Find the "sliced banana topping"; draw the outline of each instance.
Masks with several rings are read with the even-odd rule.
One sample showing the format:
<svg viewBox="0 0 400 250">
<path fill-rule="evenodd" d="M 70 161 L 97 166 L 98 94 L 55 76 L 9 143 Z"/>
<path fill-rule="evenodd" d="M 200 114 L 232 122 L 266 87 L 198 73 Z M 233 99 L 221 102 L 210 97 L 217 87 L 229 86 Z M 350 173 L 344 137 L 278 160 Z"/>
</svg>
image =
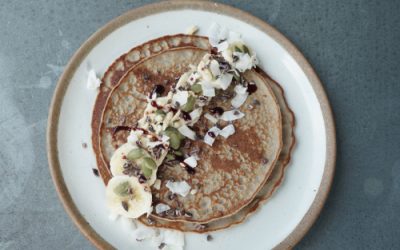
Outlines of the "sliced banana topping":
<svg viewBox="0 0 400 250">
<path fill-rule="evenodd" d="M 124 174 L 124 165 L 128 163 L 128 161 L 127 156 L 130 151 L 138 148 L 137 146 L 130 143 L 126 143 L 122 145 L 114 152 L 114 153 L 111 158 L 110 163 L 110 169 L 113 176 L 125 175 Z"/>
<path fill-rule="evenodd" d="M 137 146 L 130 143 L 125 143 L 118 148 L 115 152 L 111 158 L 110 163 L 110 169 L 113 176 L 120 176 L 124 175 L 133 176 L 140 178 L 144 177 L 147 184 L 151 185 L 156 181 L 157 163 L 152 158 L 147 151 Z"/>
<path fill-rule="evenodd" d="M 150 191 L 150 187 L 146 184 L 139 183 L 138 178 L 133 176 L 122 175 L 120 176 L 114 176 L 108 183 L 106 190 L 106 196 L 108 208 L 112 211 L 111 212 L 125 217 L 132 218 L 137 218 L 149 211 L 152 203 L 152 196 Z"/>
</svg>

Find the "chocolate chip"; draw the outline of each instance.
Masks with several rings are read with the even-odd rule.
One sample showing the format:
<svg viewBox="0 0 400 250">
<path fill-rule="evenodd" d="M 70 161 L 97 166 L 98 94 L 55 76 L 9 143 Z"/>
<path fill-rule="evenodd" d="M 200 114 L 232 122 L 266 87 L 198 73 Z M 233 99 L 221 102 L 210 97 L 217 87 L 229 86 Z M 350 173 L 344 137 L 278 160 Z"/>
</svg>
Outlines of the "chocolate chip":
<svg viewBox="0 0 400 250">
<path fill-rule="evenodd" d="M 144 183 L 148 180 L 147 179 L 144 175 L 140 175 L 138 179 L 139 181 L 139 183 L 143 184 Z"/>
<path fill-rule="evenodd" d="M 126 201 L 122 201 L 121 204 L 125 211 L 128 211 L 129 210 L 129 206 L 127 202 Z"/>
<path fill-rule="evenodd" d="M 188 173 L 188 174 L 193 175 L 197 172 L 196 171 L 195 168 L 193 168 L 189 166 L 186 165 L 185 168 Z"/>
<path fill-rule="evenodd" d="M 158 247 L 160 250 L 164 248 L 166 245 L 165 243 L 161 243 Z"/>
<path fill-rule="evenodd" d="M 207 241 L 212 241 L 213 239 L 213 237 L 211 235 L 207 235 L 207 239 L 206 237 Z"/>
<path fill-rule="evenodd" d="M 146 73 L 142 73 L 144 74 L 142 76 L 145 81 L 146 81 L 150 80 L 150 76 Z"/>
<path fill-rule="evenodd" d="M 87 143 L 82 143 L 82 146 L 85 150 L 87 147 Z"/>
<path fill-rule="evenodd" d="M 270 161 L 266 158 L 263 158 L 262 160 L 262 164 L 266 164 Z"/>
<path fill-rule="evenodd" d="M 97 177 L 99 177 L 99 173 L 97 169 L 93 168 L 92 169 L 93 174 Z"/>
<path fill-rule="evenodd" d="M 169 217 L 175 217 L 175 210 L 174 209 L 170 209 L 166 211 L 166 215 Z"/>
<path fill-rule="evenodd" d="M 149 217 L 148 216 L 147 221 L 149 225 L 153 225 L 154 224 L 154 220 Z"/>
<path fill-rule="evenodd" d="M 216 137 L 215 133 L 210 131 L 211 132 L 206 133 L 211 137 L 214 138 Z"/>
<path fill-rule="evenodd" d="M 247 91 L 249 94 L 250 95 L 257 91 L 257 89 L 258 89 L 256 84 L 254 82 L 250 82 L 252 83 L 249 83 L 247 87 Z"/>
<path fill-rule="evenodd" d="M 205 96 L 199 96 L 199 100 L 203 102 L 207 101 L 209 99 Z"/>
<path fill-rule="evenodd" d="M 234 112 L 234 116 L 235 114 L 236 116 L 240 114 L 241 113 L 237 110 L 235 110 Z"/>
<path fill-rule="evenodd" d="M 172 193 L 171 193 L 168 195 L 168 199 L 171 200 L 177 199 L 175 198 L 177 197 L 176 194 Z"/>
<path fill-rule="evenodd" d="M 148 128 L 149 131 L 154 133 L 155 131 L 152 125 L 149 125 Z"/>
<path fill-rule="evenodd" d="M 211 114 L 215 114 L 222 115 L 224 111 L 225 110 L 221 107 L 214 107 L 209 110 Z"/>
</svg>

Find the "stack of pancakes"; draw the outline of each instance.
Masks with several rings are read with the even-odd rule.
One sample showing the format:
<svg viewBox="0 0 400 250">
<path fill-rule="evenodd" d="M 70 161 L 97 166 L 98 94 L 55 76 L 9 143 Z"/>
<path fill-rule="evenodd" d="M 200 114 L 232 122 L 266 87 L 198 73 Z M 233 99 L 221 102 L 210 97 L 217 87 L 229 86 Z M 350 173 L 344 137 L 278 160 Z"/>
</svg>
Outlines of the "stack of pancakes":
<svg viewBox="0 0 400 250">
<path fill-rule="evenodd" d="M 152 187 L 153 204 L 163 203 L 169 205 L 172 209 L 166 213 L 160 214 L 152 213 L 149 217 L 143 216 L 138 219 L 146 225 L 201 233 L 225 228 L 240 223 L 270 197 L 282 182 L 285 169 L 289 162 L 295 141 L 294 132 L 294 116 L 285 99 L 283 89 L 259 68 L 245 72 L 244 78 L 257 84 L 257 91 L 248 97 L 245 103 L 240 109 L 246 116 L 235 123 L 236 132 L 227 139 L 217 138 L 212 147 L 201 141 L 188 141 L 183 149 L 188 155 L 195 150 L 200 159 L 197 167 L 193 170 L 189 171 L 178 164 L 174 166 L 164 164 L 159 167 L 157 175 L 161 182 L 160 188 Z M 147 103 L 146 98 L 156 85 L 163 85 L 167 93 L 180 76 L 188 70 L 190 65 L 197 65 L 204 55 L 211 50 L 207 37 L 180 34 L 155 39 L 134 48 L 116 60 L 108 69 L 104 75 L 93 113 L 92 124 L 92 142 L 100 174 L 106 185 L 112 176 L 109 167 L 110 158 L 116 149 L 126 142 L 130 131 L 142 116 Z M 192 192 L 185 197 L 174 195 L 164 186 L 168 180 L 177 181 L 186 181 L 192 187 Z M 229 102 L 222 98 L 215 98 L 208 108 L 217 107 L 229 109 Z M 207 119 L 202 118 L 198 123 L 197 131 L 211 127 Z"/>
</svg>

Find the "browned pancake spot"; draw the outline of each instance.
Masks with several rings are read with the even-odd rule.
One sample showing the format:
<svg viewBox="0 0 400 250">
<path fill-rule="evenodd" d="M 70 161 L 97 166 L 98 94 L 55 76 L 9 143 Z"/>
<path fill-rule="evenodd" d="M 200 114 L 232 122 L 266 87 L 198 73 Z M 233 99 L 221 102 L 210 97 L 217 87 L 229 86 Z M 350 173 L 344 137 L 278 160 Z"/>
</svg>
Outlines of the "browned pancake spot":
<svg viewBox="0 0 400 250">
<path fill-rule="evenodd" d="M 240 130 L 242 129 L 236 129 L 236 132 L 227 139 L 222 138 L 218 138 L 214 143 L 212 147 L 211 154 L 211 164 L 213 168 L 223 171 L 231 172 L 232 170 L 240 168 L 240 159 L 234 156 L 230 159 L 224 157 L 224 151 L 223 146 L 228 147 L 228 150 L 233 153 L 235 152 L 239 152 L 242 154 L 246 154 L 251 162 L 260 162 L 263 158 L 263 154 L 262 149 L 260 146 L 260 140 L 257 135 L 254 129 Z"/>
</svg>

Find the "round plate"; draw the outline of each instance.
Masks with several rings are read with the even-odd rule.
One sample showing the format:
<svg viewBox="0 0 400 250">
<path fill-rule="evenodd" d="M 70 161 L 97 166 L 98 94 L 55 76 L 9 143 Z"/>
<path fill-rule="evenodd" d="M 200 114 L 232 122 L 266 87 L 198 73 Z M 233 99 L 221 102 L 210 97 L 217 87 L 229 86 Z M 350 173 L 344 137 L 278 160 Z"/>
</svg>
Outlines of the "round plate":
<svg viewBox="0 0 400 250">
<path fill-rule="evenodd" d="M 154 4 L 133 10 L 113 20 L 89 38 L 71 59 L 59 81 L 52 101 L 49 118 L 47 140 L 49 163 L 55 185 L 66 210 L 84 235 L 99 248 L 138 249 L 146 249 L 146 245 L 135 241 L 130 230 L 122 225 L 121 221 L 110 221 L 105 202 L 105 188 L 101 179 L 94 176 L 91 169 L 96 166 L 95 157 L 91 147 L 91 131 L 90 127 L 92 110 L 97 92 L 86 89 L 87 67 L 94 68 L 100 76 L 114 60 L 134 46 L 161 36 L 184 32 L 191 24 L 200 26 L 199 34 L 204 35 L 213 21 L 242 34 L 246 43 L 257 52 L 262 68 L 283 86 L 288 101 L 296 116 L 296 124 L 295 133 L 297 142 L 290 165 L 287 169 L 283 184 L 268 202 L 256 213 L 243 223 L 231 228 L 212 233 L 214 240 L 208 243 L 204 234 L 186 234 L 186 249 L 257 249 L 286 248 L 294 246 L 305 234 L 317 217 L 327 196 L 333 177 L 336 153 L 336 142 L 333 118 L 327 97 L 317 76 L 302 54 L 279 32 L 259 19 L 245 12 L 225 5 L 209 2 L 176 1 Z M 83 142 L 89 143 L 86 149 L 81 146 Z"/>
</svg>

